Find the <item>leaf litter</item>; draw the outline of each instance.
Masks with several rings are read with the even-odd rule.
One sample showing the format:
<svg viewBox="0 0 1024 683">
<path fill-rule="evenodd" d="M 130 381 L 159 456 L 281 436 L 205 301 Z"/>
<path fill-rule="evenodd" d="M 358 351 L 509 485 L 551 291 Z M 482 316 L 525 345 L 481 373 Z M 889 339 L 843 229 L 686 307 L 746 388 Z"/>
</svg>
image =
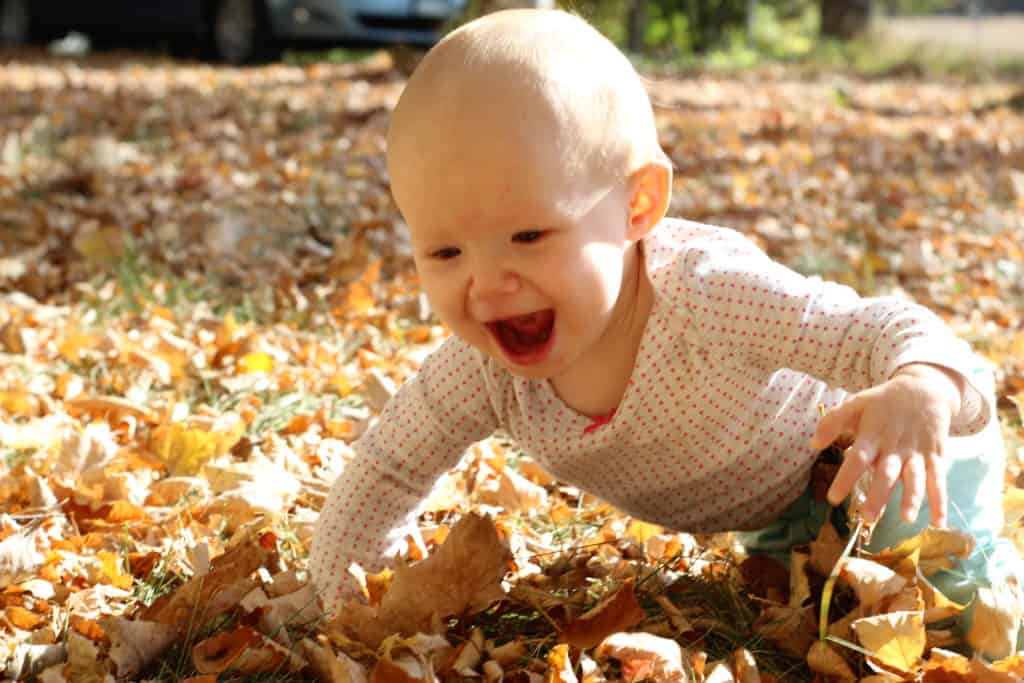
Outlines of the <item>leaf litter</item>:
<svg viewBox="0 0 1024 683">
<path fill-rule="evenodd" d="M 230 69 L 133 57 L 75 62 L 29 53 L 18 53 L 0 72 L 0 575 L 0 667 L 12 681 L 239 680 L 562 682 L 863 680 L 1010 681 L 1024 677 L 1016 647 L 1020 597 L 1012 584 L 978 594 L 971 631 L 960 637 L 948 625 L 963 609 L 931 588 L 926 576 L 970 549 L 970 539 L 934 529 L 872 557 L 830 526 L 789 565 L 743 556 L 728 534 L 693 536 L 630 519 L 603 502 L 552 479 L 500 435 L 478 445 L 434 490 L 404 559 L 392 571 L 361 575 L 368 602 L 326 622 L 304 570 L 316 514 L 357 439 L 399 385 L 446 336 L 417 287 L 407 235 L 388 195 L 382 136 L 405 75 L 385 51 L 358 63 Z M 746 77 L 656 74 L 650 82 L 666 151 L 677 165 L 673 213 L 744 230 L 774 257 L 803 272 L 845 282 L 868 294 L 911 295 L 937 311 L 996 365 L 1002 424 L 1009 446 L 1006 534 L 1021 545 L 1024 337 L 1020 330 L 1024 279 L 1024 118 L 1007 105 L 1015 84 L 862 80 L 841 74 L 797 80 L 783 70 L 765 69 Z"/>
</svg>

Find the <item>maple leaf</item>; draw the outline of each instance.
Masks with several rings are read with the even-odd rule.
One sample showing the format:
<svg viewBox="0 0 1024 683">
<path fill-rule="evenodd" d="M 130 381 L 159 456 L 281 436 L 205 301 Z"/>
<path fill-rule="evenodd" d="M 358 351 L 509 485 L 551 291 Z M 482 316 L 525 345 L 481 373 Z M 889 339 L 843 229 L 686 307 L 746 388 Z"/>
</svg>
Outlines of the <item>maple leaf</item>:
<svg viewBox="0 0 1024 683">
<path fill-rule="evenodd" d="M 491 518 L 473 514 L 463 517 L 452 529 L 444 543 L 429 558 L 410 566 L 397 566 L 390 586 L 377 608 L 360 605 L 349 605 L 335 621 L 343 629 L 352 631 L 359 640 L 374 646 L 393 633 L 413 634 L 417 631 L 430 632 L 432 619 L 477 612 L 505 596 L 499 581 L 509 569 L 512 556 L 505 543 L 500 540 Z"/>
<path fill-rule="evenodd" d="M 560 634 L 563 641 L 579 649 L 586 649 L 598 644 L 614 633 L 627 630 L 641 622 L 646 616 L 637 599 L 630 581 L 588 611 L 565 626 Z"/>
</svg>

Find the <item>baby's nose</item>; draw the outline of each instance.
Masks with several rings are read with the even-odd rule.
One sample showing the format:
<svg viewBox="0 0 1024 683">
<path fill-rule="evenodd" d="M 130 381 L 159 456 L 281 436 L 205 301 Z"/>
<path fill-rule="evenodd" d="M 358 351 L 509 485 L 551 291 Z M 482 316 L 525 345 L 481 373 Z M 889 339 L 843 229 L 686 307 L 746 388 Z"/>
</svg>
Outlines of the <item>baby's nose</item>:
<svg viewBox="0 0 1024 683">
<path fill-rule="evenodd" d="M 520 289 L 520 279 L 515 273 L 494 264 L 481 264 L 473 275 L 471 286 L 471 293 L 473 298 L 479 301 L 484 301 L 514 294 Z"/>
</svg>

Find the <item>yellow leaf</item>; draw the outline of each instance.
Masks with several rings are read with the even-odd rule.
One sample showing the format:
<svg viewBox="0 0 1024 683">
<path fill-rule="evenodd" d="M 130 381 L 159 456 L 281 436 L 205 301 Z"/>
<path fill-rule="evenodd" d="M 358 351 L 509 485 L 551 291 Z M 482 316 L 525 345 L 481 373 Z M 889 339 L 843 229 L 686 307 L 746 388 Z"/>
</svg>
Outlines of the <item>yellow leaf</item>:
<svg viewBox="0 0 1024 683">
<path fill-rule="evenodd" d="M 191 475 L 197 473 L 204 464 L 211 459 L 227 452 L 238 442 L 245 430 L 244 422 L 237 419 L 230 421 L 222 419 L 208 426 L 196 425 L 186 422 L 179 422 L 157 428 L 154 432 L 152 446 L 156 454 L 166 463 L 172 475 Z"/>
<path fill-rule="evenodd" d="M 73 242 L 74 248 L 88 261 L 96 265 L 109 265 L 117 262 L 124 252 L 125 247 L 120 228 L 116 226 L 107 226 L 94 231 L 78 233 Z"/>
<path fill-rule="evenodd" d="M 922 611 L 897 611 L 889 613 L 860 619 L 854 622 L 852 626 L 860 642 L 866 649 L 874 654 L 873 658 L 884 667 L 894 669 L 900 672 L 910 673 L 919 669 L 926 642 L 926 635 Z"/>
<path fill-rule="evenodd" d="M 101 571 L 103 576 L 109 579 L 111 585 L 126 590 L 131 588 L 133 580 L 131 575 L 122 571 L 122 567 L 121 558 L 115 553 L 101 551 L 96 554 L 97 559 L 101 561 Z"/>
<path fill-rule="evenodd" d="M 631 537 L 642 543 L 646 543 L 650 538 L 663 532 L 663 528 L 657 525 L 637 520 L 632 520 L 629 525 L 626 531 L 626 536 Z"/>
<path fill-rule="evenodd" d="M 267 373 L 271 371 L 274 363 L 273 357 L 264 352 L 252 352 L 246 354 L 239 360 L 236 372 L 239 374 L 256 373 L 258 372 Z"/>
<path fill-rule="evenodd" d="M 561 644 L 552 648 L 548 653 L 547 660 L 549 668 L 545 677 L 545 683 L 577 683 L 578 679 L 574 673 L 569 651 L 569 645 Z"/>
<path fill-rule="evenodd" d="M 38 397 L 33 393 L 23 390 L 12 390 L 8 391 L 0 391 L 0 410 L 17 417 L 38 417 L 42 412 L 42 405 Z"/>
</svg>

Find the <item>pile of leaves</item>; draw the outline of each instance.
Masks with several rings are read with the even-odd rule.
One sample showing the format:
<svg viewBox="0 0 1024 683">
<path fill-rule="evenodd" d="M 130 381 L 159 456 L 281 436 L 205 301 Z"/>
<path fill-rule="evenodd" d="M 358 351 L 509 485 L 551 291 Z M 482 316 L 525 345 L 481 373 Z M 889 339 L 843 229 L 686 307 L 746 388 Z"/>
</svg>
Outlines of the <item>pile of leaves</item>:
<svg viewBox="0 0 1024 683">
<path fill-rule="evenodd" d="M 368 601 L 326 621 L 305 572 L 313 525 L 331 483 L 353 455 L 351 447 L 397 387 L 446 336 L 418 289 L 403 225 L 388 195 L 382 137 L 408 68 L 383 52 L 362 63 L 234 70 L 123 56 L 72 62 L 24 52 L 0 69 L 0 668 L 12 680 L 77 681 L 137 680 L 510 681 L 518 682 L 837 680 L 1014 681 L 1024 677 L 1024 663 L 1016 653 L 1019 597 L 1013 584 L 980 591 L 967 633 L 951 628 L 963 608 L 934 591 L 926 577 L 971 550 L 971 538 L 933 529 L 873 557 L 830 525 L 811 547 L 795 550 L 790 568 L 765 558 L 743 558 L 730 535 L 694 536 L 648 525 L 550 477 L 499 434 L 476 447 L 434 490 L 405 560 L 389 572 L 361 575 Z M 740 228 L 790 267 L 854 285 L 866 294 L 905 293 L 932 307 L 994 363 L 1009 455 L 1006 535 L 1020 542 L 1024 494 L 1018 486 L 1021 420 L 1014 403 L 1024 397 L 1024 334 L 1021 330 L 1024 225 L 1024 118 L 1010 107 L 1012 83 L 860 82 L 837 76 L 801 82 L 767 69 L 743 79 L 651 77 L 664 145 L 677 168 L 672 214 Z"/>
</svg>

